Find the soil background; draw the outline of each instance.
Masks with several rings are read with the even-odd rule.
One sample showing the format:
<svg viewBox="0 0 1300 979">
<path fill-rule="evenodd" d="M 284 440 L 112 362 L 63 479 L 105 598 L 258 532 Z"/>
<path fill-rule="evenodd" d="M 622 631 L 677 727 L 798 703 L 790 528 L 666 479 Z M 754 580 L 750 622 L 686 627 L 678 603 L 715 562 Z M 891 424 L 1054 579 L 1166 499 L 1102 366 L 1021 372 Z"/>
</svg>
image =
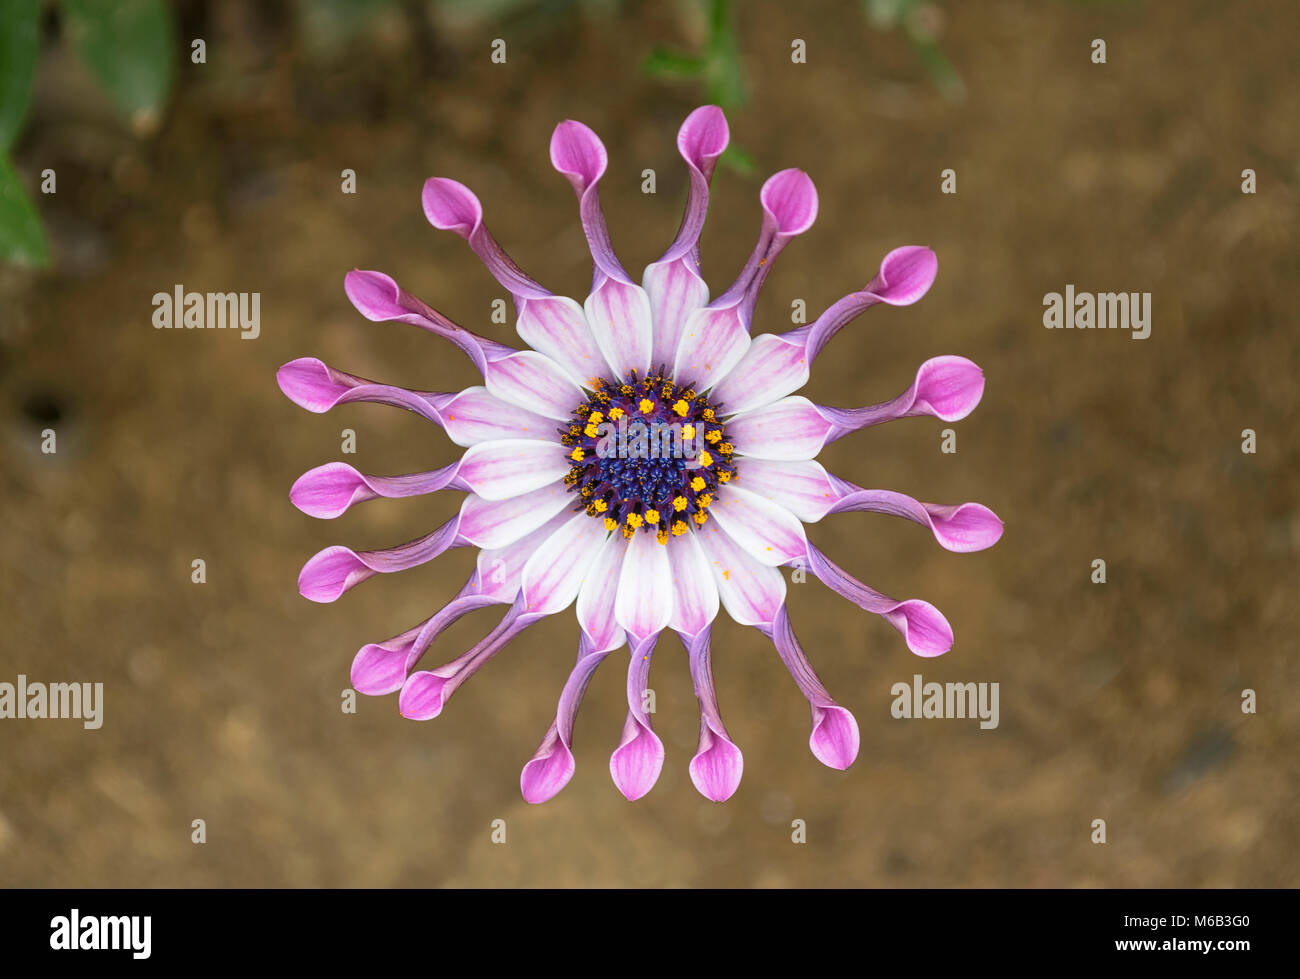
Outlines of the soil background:
<svg viewBox="0 0 1300 979">
<path fill-rule="evenodd" d="M 832 444 L 821 461 L 851 481 L 941 502 L 982 501 L 1006 521 L 1003 541 L 983 554 L 948 554 L 917 526 L 880 515 L 846 514 L 810 528 L 814 543 L 886 594 L 932 600 L 955 626 L 956 647 L 938 660 L 916 659 L 893 630 L 812 580 L 790 587 L 791 618 L 823 681 L 861 724 L 862 754 L 847 773 L 824 768 L 808 752 L 808 709 L 765 638 L 722 617 L 713 638 L 722 715 L 745 756 L 744 783 L 726 805 L 703 801 L 687 778 L 699 720 L 682 649 L 664 639 L 651 673 L 667 758 L 657 788 L 633 805 L 611 785 L 607 763 L 625 715 L 623 653 L 597 671 L 576 729 L 577 776 L 552 803 L 525 805 L 517 776 L 545 731 L 577 648 L 571 612 L 525 632 L 427 724 L 401 719 L 394 695 L 339 708 L 354 650 L 418 623 L 455 593 L 473 565 L 469 551 L 362 585 L 331 606 L 309 604 L 294 586 L 299 566 L 321 546 L 386 547 L 423 534 L 455 512 L 456 494 L 363 505 L 336 522 L 312 521 L 287 503 L 298 474 L 334 458 L 378 474 L 431 470 L 454 458 L 447 438 L 414 415 L 375 405 L 310 416 L 278 392 L 275 368 L 300 355 L 417 390 L 455 390 L 478 381 L 458 351 L 408 326 L 365 322 L 342 293 L 347 269 L 378 268 L 468 328 L 510 343 L 514 330 L 489 322 L 498 287 L 457 236 L 429 228 L 419 206 L 425 177 L 453 176 L 478 192 L 495 235 L 527 271 L 556 292 L 583 296 L 591 271 L 571 189 L 548 165 L 549 131 L 564 117 L 591 124 L 612 157 L 600 191 L 616 248 L 630 270 L 658 257 L 678 226 L 686 182 L 674 135 L 702 87 L 648 77 L 640 66 L 652 46 L 699 47 L 703 26 L 675 4 L 561 5 L 497 16 L 388 15 L 346 42 L 307 44 L 296 7 L 235 0 L 178 5 L 181 37 L 207 39 L 206 66 L 179 55 L 176 93 L 158 133 L 139 139 L 113 115 L 66 52 L 46 52 L 17 162 L 25 174 L 56 168 L 59 193 L 37 198 L 57 255 L 51 270 L 0 275 L 0 680 L 103 681 L 104 727 L 88 732 L 77 721 L 0 720 L 0 884 L 8 886 L 1295 886 L 1300 872 L 1296 563 L 1300 542 L 1296 285 L 1300 262 L 1300 16 L 1291 2 L 969 3 L 943 5 L 942 44 L 967 89 L 964 101 L 945 100 L 898 33 L 873 30 L 857 3 L 739 3 L 734 18 L 752 98 L 728 118 L 758 172 L 718 170 L 703 245 L 705 275 L 720 294 L 744 261 L 758 228 L 757 191 L 767 173 L 798 165 L 817 182 L 821 216 L 781 257 L 758 304 L 755 331 L 785 331 L 796 298 L 813 314 L 868 281 L 890 247 L 928 243 L 940 257 L 937 284 L 916 307 L 872 309 L 834 340 L 803 393 L 821 403 L 853 407 L 894 397 L 928 356 L 961 353 L 984 367 L 988 389 L 944 455 L 938 419 L 903 420 Z M 151 328 L 152 294 L 186 289 L 261 292 L 261 338 Z M 1152 336 L 1043 329 L 1042 296 L 1065 288 L 1153 293 Z M 891 686 L 917 673 L 929 681 L 998 681 L 1001 724 L 891 718 Z M 429 652 L 428 665 L 448 661 L 491 627 L 494 611 L 466 617 Z M 357 431 L 357 454 L 340 455 L 342 429 Z M 1107 64 L 1090 62 L 1092 38 L 1107 40 Z M 958 193 L 939 193 L 944 168 L 957 171 Z M 357 171 L 357 194 L 340 193 L 342 169 Z M 1242 169 L 1257 171 L 1258 194 L 1242 194 Z M 807 41 L 807 64 L 790 62 L 793 38 Z M 489 61 L 496 37 L 508 41 L 506 65 Z M 657 194 L 641 193 L 642 169 L 657 171 Z M 38 450 L 47 427 L 57 429 L 57 454 Z M 190 582 L 193 559 L 207 561 L 207 583 Z M 1107 561 L 1106 584 L 1089 580 L 1095 558 Z M 508 844 L 490 841 L 495 819 L 506 820 Z M 1241 452 L 1243 429 L 1257 432 L 1257 453 Z M 806 821 L 807 844 L 791 843 L 794 819 Z M 191 843 L 193 820 L 206 821 L 207 843 Z"/>
</svg>

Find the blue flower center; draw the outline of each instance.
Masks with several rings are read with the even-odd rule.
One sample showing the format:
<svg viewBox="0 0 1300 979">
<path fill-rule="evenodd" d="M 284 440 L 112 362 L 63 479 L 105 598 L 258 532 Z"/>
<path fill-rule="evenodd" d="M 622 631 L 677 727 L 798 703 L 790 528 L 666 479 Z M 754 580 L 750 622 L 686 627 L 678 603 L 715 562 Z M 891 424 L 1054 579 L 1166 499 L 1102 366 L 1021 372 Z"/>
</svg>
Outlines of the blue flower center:
<svg viewBox="0 0 1300 979">
<path fill-rule="evenodd" d="M 560 430 L 562 444 L 569 448 L 570 469 L 563 481 L 579 498 L 574 509 L 583 511 L 630 538 L 638 529 L 654 532 L 661 543 L 706 523 L 719 486 L 737 477 L 732 445 L 718 416 L 718 407 L 688 386 L 677 384 L 661 372 L 640 378 L 635 370 L 619 381 L 597 381 L 588 399 L 577 407 L 569 424 Z"/>
</svg>

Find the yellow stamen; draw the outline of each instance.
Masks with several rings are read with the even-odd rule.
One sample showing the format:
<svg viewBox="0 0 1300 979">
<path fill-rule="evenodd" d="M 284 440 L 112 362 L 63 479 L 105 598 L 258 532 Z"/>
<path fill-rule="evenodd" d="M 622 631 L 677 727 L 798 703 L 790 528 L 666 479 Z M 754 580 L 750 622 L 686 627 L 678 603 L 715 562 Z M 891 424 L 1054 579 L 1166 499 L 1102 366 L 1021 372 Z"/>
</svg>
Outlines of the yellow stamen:
<svg viewBox="0 0 1300 979">
<path fill-rule="evenodd" d="M 722 435 L 721 430 L 711 430 L 706 433 L 705 437 L 708 442 L 712 443 L 716 443 L 721 439 Z"/>
<path fill-rule="evenodd" d="M 604 513 L 608 508 L 607 503 L 602 499 L 596 499 L 592 505 L 598 513 Z"/>
<path fill-rule="evenodd" d="M 583 431 L 586 436 L 591 437 L 596 437 L 598 433 L 598 429 L 596 423 L 589 423 Z"/>
<path fill-rule="evenodd" d="M 644 514 L 644 518 L 646 523 L 652 526 L 658 524 L 660 517 L 659 512 L 655 509 L 647 509 Z"/>
<path fill-rule="evenodd" d="M 625 539 L 631 539 L 636 532 L 634 527 L 629 525 L 623 527 L 622 533 Z"/>
<path fill-rule="evenodd" d="M 708 519 L 708 512 L 701 511 L 694 514 L 693 518 L 697 525 L 703 525 Z"/>
<path fill-rule="evenodd" d="M 604 520 L 605 529 L 608 531 L 612 531 L 618 528 L 619 525 L 617 521 L 612 518 L 608 517 Z"/>
<path fill-rule="evenodd" d="M 703 418 L 708 421 L 715 421 L 715 413 L 712 408 L 708 408 L 703 411 Z"/>
<path fill-rule="evenodd" d="M 704 489 L 706 484 L 702 478 L 697 476 L 692 480 L 690 485 L 692 489 L 698 493 Z"/>
<path fill-rule="evenodd" d="M 655 404 L 651 399 L 643 398 L 639 403 L 638 407 L 643 414 L 648 414 L 654 410 Z"/>
<path fill-rule="evenodd" d="M 712 504 L 712 498 L 711 494 L 702 494 L 697 499 L 698 505 L 702 508 L 706 508 Z"/>
<path fill-rule="evenodd" d="M 682 427 L 681 434 L 683 440 L 689 440 L 695 438 L 695 429 L 693 425 L 687 424 Z"/>
<path fill-rule="evenodd" d="M 683 521 L 676 521 L 672 526 L 671 533 L 672 531 L 673 536 L 680 536 L 686 533 L 688 529 L 688 525 Z"/>
<path fill-rule="evenodd" d="M 679 495 L 673 499 L 672 503 L 674 510 L 680 512 L 686 507 L 687 501 L 684 497 Z"/>
<path fill-rule="evenodd" d="M 615 406 L 609 410 L 609 419 L 616 421 L 623 416 L 624 410 L 620 407 Z"/>
<path fill-rule="evenodd" d="M 641 515 L 634 513 L 629 513 L 626 518 L 626 525 L 634 529 L 641 527 L 644 520 Z"/>
<path fill-rule="evenodd" d="M 585 498 L 591 496 L 592 492 L 592 488 L 589 486 L 583 486 L 580 490 L 580 495 Z"/>
<path fill-rule="evenodd" d="M 656 532 L 656 540 L 661 545 L 666 545 L 669 537 L 669 532 L 667 528 L 662 528 Z"/>
<path fill-rule="evenodd" d="M 576 461 L 583 461 L 585 453 L 583 449 L 580 447 L 574 449 L 570 457 Z"/>
<path fill-rule="evenodd" d="M 718 451 L 724 455 L 732 453 L 734 451 L 734 447 L 730 442 L 725 442 L 718 446 Z"/>
<path fill-rule="evenodd" d="M 597 411 L 596 412 L 592 412 L 588 419 L 588 423 L 593 425 L 598 424 L 603 421 L 604 416 L 601 412 Z"/>
<path fill-rule="evenodd" d="M 687 413 L 689 409 L 689 406 L 687 402 L 683 400 L 678 400 L 673 405 L 673 410 L 680 416 L 684 417 Z"/>
<path fill-rule="evenodd" d="M 726 483 L 730 481 L 732 473 L 728 471 L 719 471 L 717 475 L 720 482 Z"/>
<path fill-rule="evenodd" d="M 699 457 L 699 461 L 702 466 L 707 467 L 711 466 L 713 462 L 712 456 L 706 451 L 702 451 Z"/>
</svg>

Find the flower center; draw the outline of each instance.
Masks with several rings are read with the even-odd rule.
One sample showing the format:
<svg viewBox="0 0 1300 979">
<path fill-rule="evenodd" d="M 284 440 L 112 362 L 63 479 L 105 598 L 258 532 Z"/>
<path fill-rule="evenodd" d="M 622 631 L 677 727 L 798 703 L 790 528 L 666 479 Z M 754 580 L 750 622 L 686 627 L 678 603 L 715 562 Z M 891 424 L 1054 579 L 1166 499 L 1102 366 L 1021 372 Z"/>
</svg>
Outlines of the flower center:
<svg viewBox="0 0 1300 979">
<path fill-rule="evenodd" d="M 642 378 L 633 370 L 623 381 L 609 382 L 594 378 L 591 396 L 576 409 L 569 425 L 561 430 L 561 443 L 570 448 L 571 467 L 563 482 L 580 497 L 576 508 L 604 521 L 607 530 L 620 530 L 629 539 L 637 529 L 655 532 L 660 543 L 706 523 L 718 486 L 736 477 L 733 450 L 714 406 L 702 395 L 658 373 Z"/>
</svg>

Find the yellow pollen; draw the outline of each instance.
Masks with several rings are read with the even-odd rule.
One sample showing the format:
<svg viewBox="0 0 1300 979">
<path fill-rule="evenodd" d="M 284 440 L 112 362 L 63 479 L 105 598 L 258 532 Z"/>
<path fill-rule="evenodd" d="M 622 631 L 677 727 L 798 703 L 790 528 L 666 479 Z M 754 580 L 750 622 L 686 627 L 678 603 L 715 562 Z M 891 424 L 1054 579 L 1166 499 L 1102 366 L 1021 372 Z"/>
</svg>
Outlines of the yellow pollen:
<svg viewBox="0 0 1300 979">
<path fill-rule="evenodd" d="M 609 419 L 616 421 L 623 416 L 624 410 L 620 407 L 615 406 L 609 410 Z"/>
<path fill-rule="evenodd" d="M 693 518 L 697 525 L 703 525 L 708 519 L 708 513 L 701 511 L 694 514 Z"/>
<path fill-rule="evenodd" d="M 654 410 L 655 404 L 651 399 L 643 398 L 639 403 L 639 409 L 644 414 L 648 414 Z"/>
<path fill-rule="evenodd" d="M 628 527 L 635 529 L 640 527 L 643 523 L 643 519 L 641 515 L 634 513 L 629 513 L 626 518 L 626 523 Z"/>
<path fill-rule="evenodd" d="M 702 414 L 704 419 L 708 421 L 715 421 L 715 413 L 712 407 L 704 410 Z"/>
<path fill-rule="evenodd" d="M 579 447 L 580 448 L 575 448 L 571 454 L 571 458 L 576 461 L 583 461 L 585 453 L 583 449 Z"/>
<path fill-rule="evenodd" d="M 681 435 L 684 440 L 689 440 L 695 438 L 695 429 L 693 425 L 687 424 L 682 427 Z"/>
<path fill-rule="evenodd" d="M 592 504 L 597 512 L 605 512 L 608 507 L 607 503 L 601 499 L 597 499 Z"/>
<path fill-rule="evenodd" d="M 712 443 L 716 443 L 721 439 L 722 435 L 721 430 L 711 430 L 706 433 L 705 437 L 708 442 Z"/>
<path fill-rule="evenodd" d="M 697 476 L 692 480 L 690 485 L 692 489 L 698 493 L 704 489 L 706 484 L 702 478 Z"/>
<path fill-rule="evenodd" d="M 707 467 L 711 466 L 713 462 L 712 456 L 706 451 L 702 451 L 699 457 L 699 461 L 702 466 Z"/>
<path fill-rule="evenodd" d="M 653 526 L 659 523 L 660 517 L 659 512 L 655 509 L 649 509 L 645 511 L 644 516 L 645 523 Z"/>
<path fill-rule="evenodd" d="M 612 518 L 608 517 L 604 519 L 604 524 L 607 531 L 612 531 L 618 528 L 619 525 L 617 521 Z"/>
<path fill-rule="evenodd" d="M 703 494 L 697 498 L 698 505 L 703 508 L 707 508 L 712 502 L 712 498 L 711 494 Z"/>
<path fill-rule="evenodd" d="M 583 486 L 580 490 L 580 494 L 585 498 L 591 496 L 592 490 L 590 486 Z"/>
<path fill-rule="evenodd" d="M 724 454 L 731 454 L 734 450 L 734 446 L 728 442 L 723 442 L 718 448 L 719 451 Z"/>
<path fill-rule="evenodd" d="M 589 424 L 598 424 L 602 421 L 604 417 L 602 413 L 598 411 L 591 413 L 588 419 Z"/>
<path fill-rule="evenodd" d="M 674 523 L 671 530 L 673 536 L 680 536 L 686 533 L 688 529 L 688 525 L 683 521 L 678 520 Z"/>
<path fill-rule="evenodd" d="M 669 537 L 669 532 L 667 528 L 662 528 L 656 532 L 656 540 L 661 545 L 666 545 Z"/>
<path fill-rule="evenodd" d="M 730 481 L 731 477 L 731 473 L 727 471 L 720 471 L 718 474 L 719 481 L 724 483 Z"/>
<path fill-rule="evenodd" d="M 598 433 L 597 423 L 589 423 L 583 430 L 585 435 L 589 437 L 596 437 Z"/>
<path fill-rule="evenodd" d="M 690 408 L 687 402 L 683 400 L 678 400 L 673 405 L 673 410 L 680 416 L 684 417 Z"/>
<path fill-rule="evenodd" d="M 678 496 L 673 499 L 672 503 L 674 510 L 680 512 L 687 506 L 687 500 L 682 496 Z"/>
<path fill-rule="evenodd" d="M 625 538 L 630 540 L 635 535 L 635 528 L 629 525 L 624 527 L 623 528 L 622 533 Z"/>
</svg>

